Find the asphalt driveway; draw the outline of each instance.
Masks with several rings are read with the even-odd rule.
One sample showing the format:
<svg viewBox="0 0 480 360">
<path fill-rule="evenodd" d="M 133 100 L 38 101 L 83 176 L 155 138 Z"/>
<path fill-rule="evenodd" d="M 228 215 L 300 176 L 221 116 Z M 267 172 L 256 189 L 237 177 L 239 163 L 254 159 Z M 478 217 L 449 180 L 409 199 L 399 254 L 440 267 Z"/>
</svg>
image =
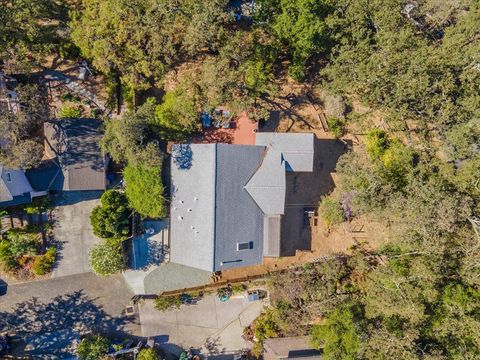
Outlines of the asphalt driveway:
<svg viewBox="0 0 480 360">
<path fill-rule="evenodd" d="M 97 330 L 125 336 L 140 335 L 140 328 L 136 317 L 128 317 L 124 315 L 125 307 L 133 295 L 126 285 L 121 275 L 106 277 L 99 277 L 91 273 L 13 285 L 9 285 L 4 296 L 0 296 L 0 333 L 5 332 L 18 338 L 14 350 L 17 355 L 23 354 L 31 356 L 35 359 L 63 359 L 73 357 L 72 344 L 83 333 Z"/>
<path fill-rule="evenodd" d="M 260 313 L 266 303 L 258 301 L 254 302 L 248 302 L 245 296 L 236 296 L 225 302 L 221 302 L 214 293 L 206 296 L 195 305 L 184 305 L 179 309 L 162 312 L 155 309 L 153 301 L 148 300 L 138 305 L 142 335 L 155 337 L 167 350 L 170 343 L 186 348 L 192 347 L 196 349 L 202 349 L 203 353 L 216 354 L 240 350 L 250 346 L 242 337 L 244 327 L 248 326 Z"/>
<path fill-rule="evenodd" d="M 74 191 L 72 192 L 63 192 L 54 200 L 56 208 L 55 211 L 54 236 L 59 245 L 58 260 L 52 274 L 53 277 L 60 277 L 70 275 L 85 273 L 91 271 L 88 261 L 88 253 L 90 249 L 101 241 L 93 233 L 89 218 L 92 211 L 100 202 L 101 191 Z"/>
</svg>

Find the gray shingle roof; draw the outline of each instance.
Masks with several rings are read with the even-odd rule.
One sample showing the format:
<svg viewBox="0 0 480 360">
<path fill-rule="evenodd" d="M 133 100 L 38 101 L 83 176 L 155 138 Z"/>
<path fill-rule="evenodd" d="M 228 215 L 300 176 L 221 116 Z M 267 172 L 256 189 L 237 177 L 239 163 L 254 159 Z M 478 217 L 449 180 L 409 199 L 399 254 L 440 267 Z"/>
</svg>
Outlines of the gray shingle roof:
<svg viewBox="0 0 480 360">
<path fill-rule="evenodd" d="M 287 162 L 286 166 L 287 170 L 297 172 L 313 172 L 314 146 L 314 133 L 256 133 L 256 144 L 266 146 L 277 150 L 281 152 L 285 161 Z"/>
<path fill-rule="evenodd" d="M 247 183 L 260 167 L 265 155 L 265 147 L 253 146 L 218 144 L 217 149 L 216 193 L 215 232 L 215 271 L 257 264 L 261 262 L 263 257 L 263 213 L 249 194 L 244 188 Z M 248 243 L 249 250 L 238 250 L 236 244 Z"/>
<path fill-rule="evenodd" d="M 269 215 L 284 214 L 286 185 L 285 164 L 279 151 L 275 149 L 268 149 L 265 157 L 261 165 L 247 184 L 245 188 L 263 212 L 264 214 Z"/>
<path fill-rule="evenodd" d="M 101 121 L 94 119 L 81 119 L 64 119 L 53 122 L 45 123 L 44 128 L 44 132 L 47 144 L 47 151 L 53 152 L 58 158 L 63 174 L 63 182 L 60 188 L 54 190 L 106 190 L 105 163 L 105 157 L 102 155 L 99 143 L 102 137 L 101 125 Z"/>
<path fill-rule="evenodd" d="M 216 160 L 216 149 L 214 144 L 197 144 L 193 145 L 174 145 L 172 153 L 171 176 L 171 188 L 170 223 L 171 229 L 170 234 L 171 250 L 170 257 L 172 262 L 208 271 L 212 271 L 214 267 L 214 237 L 215 215 L 215 182 Z"/>
<path fill-rule="evenodd" d="M 6 168 L 2 165 L 0 165 L 0 202 L 4 202 L 11 201 L 16 197 L 25 195 L 30 194 L 33 190 L 30 184 L 23 171 L 18 169 L 10 169 Z"/>
<path fill-rule="evenodd" d="M 216 271 L 261 263 L 264 256 L 280 256 L 280 228 L 281 216 L 284 212 L 286 187 L 286 165 L 290 166 L 294 171 L 310 171 L 313 167 L 313 134 L 288 134 L 266 133 L 256 139 L 266 145 L 192 144 L 174 145 L 172 149 L 170 243 L 171 251 L 170 258 L 171 262 L 208 271 Z"/>
<path fill-rule="evenodd" d="M 290 359 L 294 358 L 311 359 L 321 359 L 322 357 L 320 351 L 312 348 L 309 342 L 309 336 L 297 336 L 295 337 L 271 338 L 264 340 L 263 344 L 265 352 L 263 357 L 267 360 Z"/>
<path fill-rule="evenodd" d="M 171 219 L 171 261 L 177 263 L 209 271 L 216 271 L 241 266 L 256 264 L 262 260 L 263 234 L 263 214 L 244 187 L 260 165 L 264 156 L 264 147 L 217 144 L 175 145 L 172 152 Z M 252 249 L 237 251 L 237 243 L 246 243 L 253 244 Z"/>
<path fill-rule="evenodd" d="M 3 178 L 3 167 L 4 166 L 0 165 L 0 202 L 12 201 L 13 197 L 5 182 Z"/>
</svg>

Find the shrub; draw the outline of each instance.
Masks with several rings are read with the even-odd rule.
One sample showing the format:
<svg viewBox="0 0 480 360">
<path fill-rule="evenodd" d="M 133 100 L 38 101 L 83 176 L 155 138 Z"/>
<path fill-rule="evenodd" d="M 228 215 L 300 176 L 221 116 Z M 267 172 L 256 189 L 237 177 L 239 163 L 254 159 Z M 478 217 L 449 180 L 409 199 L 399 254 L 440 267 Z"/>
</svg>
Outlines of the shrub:
<svg viewBox="0 0 480 360">
<path fill-rule="evenodd" d="M 326 225 L 329 227 L 333 225 L 341 223 L 344 219 L 343 214 L 343 210 L 340 203 L 336 201 L 330 197 L 323 197 L 320 203 L 319 207 L 319 211 Z"/>
<path fill-rule="evenodd" d="M 161 360 L 161 358 L 155 349 L 151 348 L 143 348 L 139 353 L 137 357 L 137 360 Z"/>
<path fill-rule="evenodd" d="M 129 210 L 127 206 L 127 200 L 124 194 L 120 192 L 112 190 L 108 190 L 101 196 L 101 205 L 94 208 L 90 217 L 91 222 L 94 234 L 102 238 L 122 238 L 128 235 L 129 229 Z"/>
<path fill-rule="evenodd" d="M 342 136 L 344 132 L 344 120 L 341 119 L 337 117 L 328 117 L 327 119 L 327 123 L 330 130 L 336 139 Z"/>
<path fill-rule="evenodd" d="M 76 45 L 71 42 L 64 42 L 66 43 L 62 43 L 59 47 L 59 54 L 62 59 L 69 59 L 73 60 L 77 59 L 80 55 L 80 50 Z"/>
<path fill-rule="evenodd" d="M 59 109 L 58 114 L 58 118 L 78 118 L 82 116 L 82 109 L 78 106 L 71 104 L 63 104 L 61 108 Z"/>
<path fill-rule="evenodd" d="M 108 352 L 110 344 L 110 341 L 106 338 L 100 335 L 90 335 L 81 340 L 78 346 L 77 351 L 77 355 L 80 360 L 98 360 Z"/>
<path fill-rule="evenodd" d="M 51 202 L 50 197 L 47 196 L 43 197 L 38 197 L 33 199 L 31 203 L 24 206 L 24 209 L 27 214 L 40 214 L 46 210 L 50 207 Z"/>
<path fill-rule="evenodd" d="M 155 299 L 155 308 L 160 311 L 166 311 L 172 309 L 179 309 L 182 303 L 181 298 L 182 297 L 177 295 L 175 296 L 160 296 Z"/>
<path fill-rule="evenodd" d="M 378 129 L 374 129 L 367 132 L 366 139 L 365 143 L 368 154 L 373 158 L 378 158 L 383 155 L 388 146 L 388 136 L 385 131 Z"/>
<path fill-rule="evenodd" d="M 17 268 L 19 265 L 12 254 L 10 250 L 10 245 L 8 241 L 4 240 L 0 241 L 0 262 L 4 271 L 11 271 Z"/>
<path fill-rule="evenodd" d="M 105 276 L 117 273 L 123 271 L 125 268 L 125 260 L 123 256 L 121 246 L 121 242 L 117 240 L 112 239 L 102 244 L 97 245 L 90 250 L 89 255 L 89 262 L 92 269 L 94 273 L 101 276 Z"/>
<path fill-rule="evenodd" d="M 255 320 L 253 325 L 255 338 L 260 342 L 266 339 L 271 338 L 277 337 L 281 331 L 276 319 L 277 318 L 275 310 L 271 309 L 268 309 L 264 312 Z"/>
<path fill-rule="evenodd" d="M 55 247 L 51 247 L 49 248 L 48 248 L 45 254 L 35 257 L 35 259 L 32 266 L 32 271 L 37 275 L 44 275 L 49 272 L 50 272 L 55 261 L 56 257 L 57 250 Z"/>
</svg>

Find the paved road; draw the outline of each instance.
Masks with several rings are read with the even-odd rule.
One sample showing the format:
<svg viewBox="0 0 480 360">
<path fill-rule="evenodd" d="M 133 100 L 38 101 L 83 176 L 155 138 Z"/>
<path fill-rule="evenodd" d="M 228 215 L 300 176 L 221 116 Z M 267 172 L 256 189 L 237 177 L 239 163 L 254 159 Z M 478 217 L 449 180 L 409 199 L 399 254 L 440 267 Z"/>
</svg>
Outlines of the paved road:
<svg viewBox="0 0 480 360">
<path fill-rule="evenodd" d="M 56 240 L 60 245 L 57 264 L 53 272 L 53 277 L 60 277 L 77 274 L 85 273 L 91 271 L 88 261 L 88 251 L 95 245 L 100 243 L 100 239 L 93 234 L 90 219 L 90 215 L 94 207 L 100 203 L 101 192 L 97 191 L 83 191 L 75 192 L 63 193 L 60 198 L 55 201 L 56 206 L 55 214 L 54 235 Z"/>
<path fill-rule="evenodd" d="M 186 348 L 193 347 L 207 353 L 215 354 L 243 349 L 250 346 L 242 337 L 244 327 L 248 326 L 260 313 L 265 303 L 258 301 L 250 304 L 244 296 L 232 298 L 226 302 L 220 302 L 215 294 L 206 296 L 195 305 L 182 306 L 180 309 L 163 312 L 154 309 L 154 301 L 146 301 L 139 305 L 139 310 L 142 334 L 144 336 L 156 337 L 159 343 L 165 342 L 168 350 L 168 344 L 176 344 Z"/>
<path fill-rule="evenodd" d="M 5 331 L 16 334 L 24 338 L 27 343 L 26 351 L 40 359 L 59 359 L 69 357 L 70 353 L 67 345 L 82 332 L 98 329 L 110 332 L 127 333 L 133 335 L 140 335 L 140 328 L 136 318 L 128 318 L 123 315 L 123 311 L 131 298 L 132 294 L 120 275 L 102 278 L 90 273 L 8 286 L 6 295 L 0 296 L 0 332 Z"/>
</svg>

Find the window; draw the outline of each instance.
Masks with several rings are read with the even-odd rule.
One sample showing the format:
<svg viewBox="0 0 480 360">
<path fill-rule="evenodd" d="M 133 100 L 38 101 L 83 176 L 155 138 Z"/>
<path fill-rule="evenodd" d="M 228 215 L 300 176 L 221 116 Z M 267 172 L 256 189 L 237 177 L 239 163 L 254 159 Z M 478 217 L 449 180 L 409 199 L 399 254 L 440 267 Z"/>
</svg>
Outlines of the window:
<svg viewBox="0 0 480 360">
<path fill-rule="evenodd" d="M 253 248 L 253 242 L 251 241 L 249 242 L 237 243 L 237 251 L 246 250 L 254 249 Z"/>
<path fill-rule="evenodd" d="M 11 178 L 11 174 L 7 172 L 5 175 L 6 180 L 7 182 L 11 182 L 12 181 Z"/>
</svg>

